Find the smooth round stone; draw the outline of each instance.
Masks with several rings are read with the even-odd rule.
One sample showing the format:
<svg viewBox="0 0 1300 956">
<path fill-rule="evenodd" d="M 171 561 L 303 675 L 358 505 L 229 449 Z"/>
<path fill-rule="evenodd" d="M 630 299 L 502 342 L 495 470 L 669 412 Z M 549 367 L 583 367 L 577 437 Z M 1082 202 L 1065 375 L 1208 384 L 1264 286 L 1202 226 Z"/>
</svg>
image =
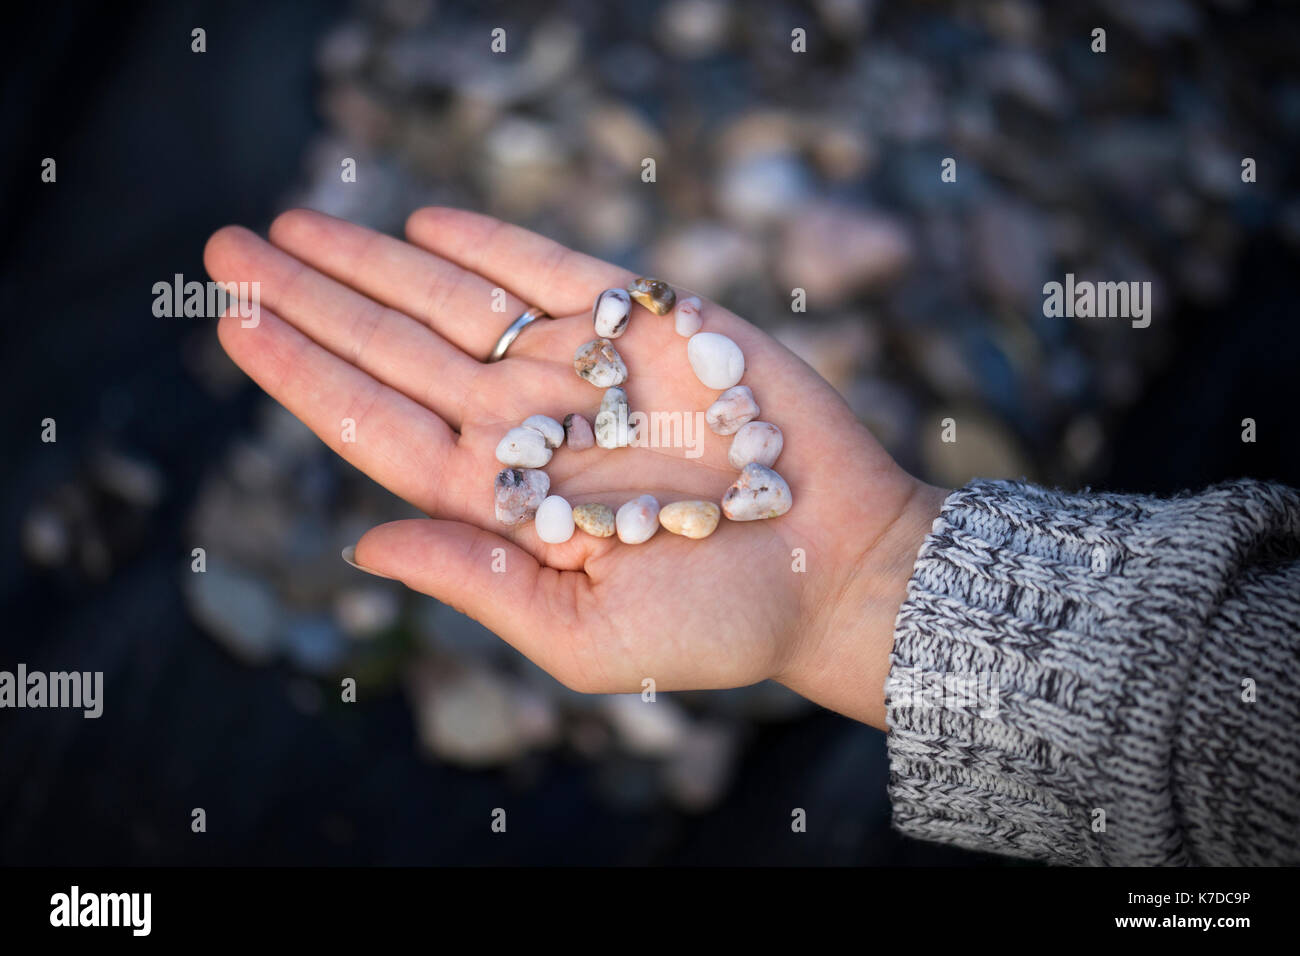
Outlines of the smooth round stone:
<svg viewBox="0 0 1300 956">
<path fill-rule="evenodd" d="M 724 335 L 710 332 L 699 332 L 688 340 L 688 359 L 697 378 L 707 387 L 721 390 L 730 388 L 739 382 L 745 371 L 744 354 L 736 343 Z"/>
<path fill-rule="evenodd" d="M 549 491 L 550 480 L 544 471 L 528 469 L 506 469 L 498 473 L 495 480 L 495 511 L 497 520 L 512 527 L 532 519 Z"/>
<path fill-rule="evenodd" d="M 783 434 L 777 426 L 765 421 L 751 421 L 741 427 L 736 433 L 729 450 L 728 459 L 731 466 L 739 470 L 751 463 L 755 463 L 771 469 L 783 449 Z"/>
<path fill-rule="evenodd" d="M 543 434 L 535 429 L 520 426 L 510 429 L 496 447 L 496 457 L 501 463 L 511 467 L 522 468 L 539 468 L 545 466 L 550 460 L 553 454 Z"/>
<path fill-rule="evenodd" d="M 596 334 L 601 337 L 612 339 L 621 336 L 626 329 L 631 312 L 632 301 L 628 292 L 621 288 L 612 288 L 604 291 L 598 296 L 593 308 L 593 323 Z"/>
<path fill-rule="evenodd" d="M 718 525 L 721 513 L 719 506 L 713 502 L 698 500 L 674 502 L 666 505 L 659 512 L 659 522 L 669 532 L 693 539 L 702 539 L 712 534 Z"/>
<path fill-rule="evenodd" d="M 616 517 L 613 509 L 606 505 L 598 503 L 589 503 L 576 506 L 572 509 L 573 517 L 576 526 L 589 535 L 602 538 L 613 536 L 616 531 Z"/>
<path fill-rule="evenodd" d="M 627 287 L 630 297 L 656 315 L 662 316 L 668 313 L 674 307 L 676 296 L 674 291 L 665 281 L 646 277 L 639 277 Z"/>
<path fill-rule="evenodd" d="M 534 527 L 541 541 L 550 544 L 559 544 L 568 541 L 573 535 L 575 528 L 575 520 L 572 508 L 562 496 L 552 495 L 545 498 L 535 513 Z"/>
<path fill-rule="evenodd" d="M 788 485 L 781 476 L 769 468 L 755 463 L 746 465 L 739 478 L 725 493 L 722 500 L 722 512 L 733 521 L 745 521 L 777 517 L 789 511 L 792 505 L 792 495 Z"/>
<path fill-rule="evenodd" d="M 595 421 L 595 441 L 600 447 L 610 449 L 627 447 L 635 437 L 636 429 L 629 424 L 630 411 L 626 390 L 616 386 L 608 389 L 602 399 L 601 405 Z"/>
<path fill-rule="evenodd" d="M 591 425 L 584 416 L 572 413 L 564 417 L 563 424 L 568 446 L 571 450 L 579 451 L 593 447 L 595 443 L 594 433 Z"/>
<path fill-rule="evenodd" d="M 615 520 L 617 535 L 621 541 L 628 544 L 638 544 L 649 540 L 655 533 L 659 526 L 658 520 L 659 506 L 657 501 L 653 496 L 646 494 L 627 502 L 618 509 Z"/>
<path fill-rule="evenodd" d="M 678 335 L 688 338 L 699 332 L 703 324 L 703 319 L 701 313 L 702 303 L 698 297 L 691 296 L 684 299 L 679 300 L 674 311 L 674 320 L 675 330 Z"/>
<path fill-rule="evenodd" d="M 627 368 L 620 356 L 608 339 L 601 338 L 585 343 L 576 350 L 574 358 L 574 366 L 577 374 L 585 380 L 600 388 L 607 388 L 619 385 L 627 379 Z"/>
<path fill-rule="evenodd" d="M 714 433 L 723 436 L 734 434 L 744 425 L 758 416 L 760 410 L 750 388 L 744 385 L 738 385 L 724 391 L 706 411 L 705 415 L 707 424 Z"/>
<path fill-rule="evenodd" d="M 524 420 L 520 427 L 534 429 L 543 435 L 547 447 L 551 449 L 557 449 L 563 444 L 565 437 L 564 427 L 555 419 L 542 415 L 533 415 Z"/>
</svg>

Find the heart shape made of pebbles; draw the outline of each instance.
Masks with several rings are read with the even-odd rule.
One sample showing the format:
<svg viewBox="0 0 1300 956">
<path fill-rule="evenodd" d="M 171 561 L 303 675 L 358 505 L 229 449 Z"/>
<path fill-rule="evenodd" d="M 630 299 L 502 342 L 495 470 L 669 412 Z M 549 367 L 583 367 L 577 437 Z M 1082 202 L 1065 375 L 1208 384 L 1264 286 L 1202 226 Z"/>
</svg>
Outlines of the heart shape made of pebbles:
<svg viewBox="0 0 1300 956">
<path fill-rule="evenodd" d="M 783 516 L 793 506 L 789 485 L 773 468 L 783 446 L 782 431 L 774 424 L 758 420 L 760 409 L 750 387 L 739 384 L 745 372 L 745 357 L 737 344 L 725 335 L 703 330 L 702 302 L 695 296 L 679 299 L 671 286 L 661 280 L 641 276 L 624 288 L 605 289 L 597 296 L 591 313 L 596 338 L 578 347 L 572 364 L 581 378 L 604 391 L 594 425 L 578 412 L 568 414 L 562 423 L 544 415 L 532 415 L 504 435 L 496 449 L 497 460 L 506 466 L 495 479 L 495 510 L 498 521 L 512 527 L 532 520 L 541 541 L 556 544 L 568 541 L 577 529 L 595 537 L 617 536 L 625 544 L 640 544 L 652 538 L 660 526 L 672 533 L 697 540 L 713 534 L 723 516 L 736 522 Z M 718 503 L 702 500 L 675 501 L 663 506 L 648 493 L 624 503 L 617 511 L 604 504 L 589 503 L 573 506 L 561 496 L 549 494 L 550 479 L 542 469 L 565 442 L 573 450 L 628 447 L 636 439 L 637 427 L 629 424 L 629 400 L 624 385 L 629 369 L 611 341 L 627 331 L 634 301 L 660 317 L 673 311 L 675 331 L 687 339 L 687 359 L 700 382 L 721 393 L 705 412 L 705 422 L 717 436 L 733 436 L 727 460 L 740 474 Z"/>
</svg>

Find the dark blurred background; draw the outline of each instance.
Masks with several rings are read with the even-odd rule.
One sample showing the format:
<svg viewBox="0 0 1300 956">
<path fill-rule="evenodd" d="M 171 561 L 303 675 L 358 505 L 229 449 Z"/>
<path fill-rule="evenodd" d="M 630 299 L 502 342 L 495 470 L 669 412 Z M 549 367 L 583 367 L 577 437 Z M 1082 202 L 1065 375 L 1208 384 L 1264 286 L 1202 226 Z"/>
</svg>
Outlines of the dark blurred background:
<svg viewBox="0 0 1300 956">
<path fill-rule="evenodd" d="M 202 279 L 205 237 L 230 221 L 263 230 L 277 211 L 300 203 L 395 233 L 419 204 L 459 204 L 518 221 L 589 252 L 703 291 L 773 332 L 830 379 L 906 468 L 951 487 L 979 474 L 1162 494 L 1243 475 L 1300 483 L 1299 346 L 1292 298 L 1300 217 L 1294 158 L 1300 138 L 1300 34 L 1292 5 L 1229 0 L 1070 3 L 673 0 L 663 3 L 256 2 L 29 5 L 12 24 L 2 102 L 4 367 L 0 667 L 105 672 L 105 716 L 86 721 L 75 711 L 0 710 L 0 863 L 703 863 L 856 864 L 988 862 L 890 833 L 884 737 L 771 686 L 639 700 L 573 695 L 452 609 L 348 569 L 337 555 L 369 526 L 409 511 L 335 458 L 225 360 L 207 319 L 154 317 L 153 283 Z M 1043 317 L 1041 284 L 1064 275 L 1154 283 L 1153 323 Z M 339 676 L 358 677 L 359 703 L 339 703 Z M 508 809 L 508 838 L 489 832 L 492 808 Z M 342 158 L 357 159 L 357 183 L 340 182 Z M 808 833 L 791 833 L 793 807 L 807 810 Z M 939 182 L 943 158 L 957 159 L 957 182 Z M 792 287 L 807 290 L 808 312 L 791 312 Z M 507 53 L 489 52 L 493 28 L 506 29 Z M 958 442 L 939 441 L 943 418 L 956 419 Z M 57 160 L 57 183 L 40 182 L 43 158 Z M 642 158 L 656 158 L 657 182 L 640 181 Z M 1256 160 L 1259 181 L 1241 182 L 1242 158 Z M 207 833 L 190 832 L 194 807 L 206 809 Z M 1091 52 L 1093 28 L 1106 29 L 1107 52 Z M 791 52 L 793 29 L 806 30 L 807 53 Z M 206 30 L 206 53 L 191 52 L 193 28 Z M 204 547 L 207 571 L 191 572 L 193 548 Z M 57 442 L 40 440 L 45 418 L 56 420 Z M 1242 419 L 1256 421 L 1257 441 L 1242 442 Z"/>
</svg>

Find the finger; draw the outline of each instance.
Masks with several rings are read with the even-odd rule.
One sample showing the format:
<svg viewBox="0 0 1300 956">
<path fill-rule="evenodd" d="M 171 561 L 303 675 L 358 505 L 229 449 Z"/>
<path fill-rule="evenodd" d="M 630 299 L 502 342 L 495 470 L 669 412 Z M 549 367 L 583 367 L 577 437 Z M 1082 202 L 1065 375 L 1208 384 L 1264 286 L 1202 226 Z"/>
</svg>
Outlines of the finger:
<svg viewBox="0 0 1300 956">
<path fill-rule="evenodd" d="M 560 571 L 541 566 L 530 554 L 499 535 L 461 522 L 436 520 L 403 520 L 382 525 L 366 533 L 356 545 L 354 559 L 361 567 L 399 580 L 415 590 L 428 594 L 479 621 L 550 673 L 573 674 L 578 595 L 590 584 L 580 571 Z"/>
<path fill-rule="evenodd" d="M 430 252 L 486 278 L 490 282 L 511 291 L 523 301 L 542 308 L 558 317 L 591 310 L 596 294 L 604 288 L 626 285 L 634 274 L 609 263 L 572 250 L 555 241 L 519 227 L 482 214 L 446 207 L 429 207 L 415 211 L 406 222 L 407 238 Z"/>
<path fill-rule="evenodd" d="M 375 300 L 429 325 L 436 333 L 474 358 L 485 358 L 508 322 L 528 308 L 520 299 L 482 277 L 408 242 L 311 210 L 295 209 L 279 215 L 270 227 L 269 240 L 298 259 Z"/>
<path fill-rule="evenodd" d="M 290 324 L 263 307 L 256 327 L 245 328 L 238 313 L 221 318 L 217 332 L 224 350 L 262 388 L 308 426 L 332 450 L 379 483 L 425 513 L 484 521 L 484 514 L 470 514 L 477 497 L 465 494 L 454 432 L 435 414 L 324 349 Z"/>
<path fill-rule="evenodd" d="M 334 354 L 416 402 L 426 405 L 454 428 L 460 428 L 466 396 L 474 395 L 473 379 L 483 366 L 438 336 L 424 324 L 364 296 L 345 285 L 321 273 L 242 227 L 225 227 L 213 235 L 205 249 L 205 264 L 215 280 L 258 281 L 261 289 L 261 303 Z"/>
</svg>

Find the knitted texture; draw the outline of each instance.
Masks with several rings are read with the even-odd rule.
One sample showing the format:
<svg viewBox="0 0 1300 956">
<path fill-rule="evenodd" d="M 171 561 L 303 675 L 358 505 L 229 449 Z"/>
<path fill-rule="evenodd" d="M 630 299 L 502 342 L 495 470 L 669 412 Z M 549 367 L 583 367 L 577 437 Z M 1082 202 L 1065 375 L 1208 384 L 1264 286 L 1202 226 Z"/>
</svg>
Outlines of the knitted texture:
<svg viewBox="0 0 1300 956">
<path fill-rule="evenodd" d="M 1023 482 L 975 481 L 949 496 L 919 554 L 897 622 L 886 699 L 893 825 L 909 835 L 980 850 L 1073 865 L 1300 864 L 1300 495 L 1285 487 L 1242 479 L 1178 498 L 1052 492 Z"/>
</svg>

